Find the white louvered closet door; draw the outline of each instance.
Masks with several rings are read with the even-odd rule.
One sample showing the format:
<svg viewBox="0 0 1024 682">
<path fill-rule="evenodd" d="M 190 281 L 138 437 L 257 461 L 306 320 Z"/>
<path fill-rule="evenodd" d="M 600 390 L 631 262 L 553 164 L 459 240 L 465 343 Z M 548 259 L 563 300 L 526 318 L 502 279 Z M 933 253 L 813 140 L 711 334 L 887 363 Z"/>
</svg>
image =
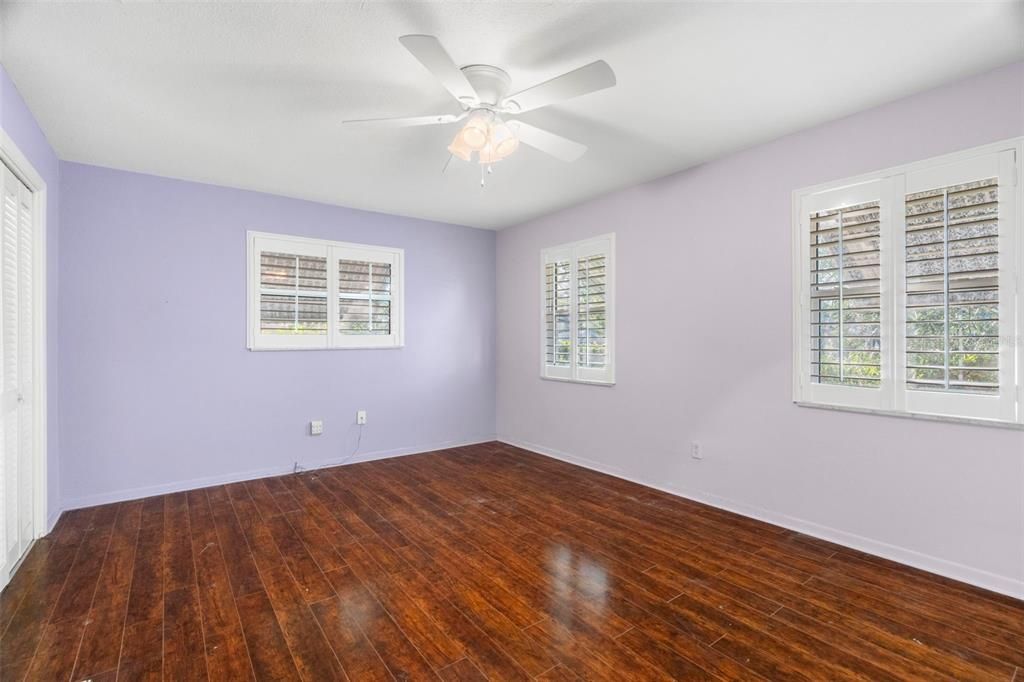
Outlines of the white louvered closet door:
<svg viewBox="0 0 1024 682">
<path fill-rule="evenodd" d="M 33 280 L 34 242 L 32 211 L 32 193 L 6 166 L 0 164 L 3 176 L 2 218 L 0 236 L 0 349 L 2 353 L 0 364 L 0 453 L 2 480 L 1 488 L 3 516 L 2 531 L 4 552 L 0 569 L 0 583 L 26 551 L 33 537 L 34 468 L 33 463 L 34 434 L 33 395 L 34 357 Z"/>
</svg>

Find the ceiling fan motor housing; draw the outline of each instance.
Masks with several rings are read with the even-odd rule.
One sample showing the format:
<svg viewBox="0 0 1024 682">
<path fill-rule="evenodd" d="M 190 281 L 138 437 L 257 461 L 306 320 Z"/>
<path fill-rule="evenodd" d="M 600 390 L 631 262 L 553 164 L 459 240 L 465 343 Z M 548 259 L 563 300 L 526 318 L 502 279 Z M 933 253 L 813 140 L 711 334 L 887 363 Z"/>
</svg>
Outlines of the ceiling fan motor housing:
<svg viewBox="0 0 1024 682">
<path fill-rule="evenodd" d="M 500 68 L 488 65 L 469 65 L 461 68 L 461 70 L 476 92 L 479 98 L 479 104 L 491 107 L 498 107 L 502 100 L 508 93 L 511 82 L 509 75 Z M 474 102 L 463 102 L 468 106 L 472 106 Z"/>
</svg>

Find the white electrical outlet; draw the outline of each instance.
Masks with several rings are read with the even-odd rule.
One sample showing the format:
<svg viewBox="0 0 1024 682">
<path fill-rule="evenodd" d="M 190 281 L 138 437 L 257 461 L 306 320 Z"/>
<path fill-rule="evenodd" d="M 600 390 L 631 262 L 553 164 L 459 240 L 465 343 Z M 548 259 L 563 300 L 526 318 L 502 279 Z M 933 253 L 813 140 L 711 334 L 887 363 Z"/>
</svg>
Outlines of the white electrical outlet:
<svg viewBox="0 0 1024 682">
<path fill-rule="evenodd" d="M 694 440 L 691 444 L 691 458 L 699 460 L 703 459 L 703 453 L 701 447 L 699 443 Z"/>
<path fill-rule="evenodd" d="M 357 413 L 357 425 L 365 425 L 367 422 L 367 414 L 365 410 L 358 410 Z"/>
<path fill-rule="evenodd" d="M 314 420 L 310 422 L 310 435 L 321 435 L 323 431 L 323 422 L 320 420 Z"/>
</svg>

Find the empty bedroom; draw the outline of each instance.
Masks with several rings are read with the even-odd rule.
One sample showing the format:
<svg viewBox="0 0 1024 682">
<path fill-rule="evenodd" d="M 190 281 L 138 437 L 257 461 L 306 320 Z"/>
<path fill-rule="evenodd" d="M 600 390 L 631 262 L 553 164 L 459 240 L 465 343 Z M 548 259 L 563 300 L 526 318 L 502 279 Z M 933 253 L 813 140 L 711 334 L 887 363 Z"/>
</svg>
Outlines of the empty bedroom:
<svg viewBox="0 0 1024 682">
<path fill-rule="evenodd" d="M 1024 682 L 1024 0 L 788 1 L 628 1 L 624 0 L 79 2 L 0 1 L 0 681 L 469 680 L 990 680 Z"/>
</svg>

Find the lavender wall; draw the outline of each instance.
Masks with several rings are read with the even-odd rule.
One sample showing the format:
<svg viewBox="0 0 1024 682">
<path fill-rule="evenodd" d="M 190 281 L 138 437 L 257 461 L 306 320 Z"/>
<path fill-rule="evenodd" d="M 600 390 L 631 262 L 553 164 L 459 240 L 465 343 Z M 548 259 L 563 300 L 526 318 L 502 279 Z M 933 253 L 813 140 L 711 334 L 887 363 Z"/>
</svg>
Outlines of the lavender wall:
<svg viewBox="0 0 1024 682">
<path fill-rule="evenodd" d="M 658 181 L 628 189 L 498 233 L 498 434 L 501 439 L 1000 590 L 1024 596 L 1024 431 L 799 408 L 792 404 L 790 202 L 793 189 L 1024 134 L 1024 62 L 769 143 Z M 611 231 L 617 232 L 617 385 L 611 388 L 541 381 L 538 377 L 538 255 L 540 248 Z M 688 453 L 690 441 L 700 441 L 706 459 L 693 461 Z"/>
<path fill-rule="evenodd" d="M 246 478 L 289 469 L 295 459 L 306 466 L 338 460 L 352 453 L 356 443 L 355 410 L 369 411 L 358 459 L 411 452 L 493 438 L 495 414 L 494 356 L 495 240 L 494 232 L 353 210 L 256 193 L 62 162 L 60 335 L 61 489 L 65 508 L 223 480 Z M 406 345 L 403 349 L 257 352 L 246 351 L 246 233 L 249 229 L 399 247 L 406 249 Z M 324 419 L 324 435 L 307 436 L 310 419 Z"/>
<path fill-rule="evenodd" d="M 58 278 L 60 178 L 60 165 L 57 157 L 11 79 L 0 64 L 0 126 L 13 141 L 43 179 L 47 186 L 47 328 L 47 388 L 49 399 L 47 414 L 47 449 L 48 471 L 47 512 L 51 527 L 60 511 L 59 422 L 58 402 L 54 399 L 59 390 L 58 341 Z"/>
</svg>

